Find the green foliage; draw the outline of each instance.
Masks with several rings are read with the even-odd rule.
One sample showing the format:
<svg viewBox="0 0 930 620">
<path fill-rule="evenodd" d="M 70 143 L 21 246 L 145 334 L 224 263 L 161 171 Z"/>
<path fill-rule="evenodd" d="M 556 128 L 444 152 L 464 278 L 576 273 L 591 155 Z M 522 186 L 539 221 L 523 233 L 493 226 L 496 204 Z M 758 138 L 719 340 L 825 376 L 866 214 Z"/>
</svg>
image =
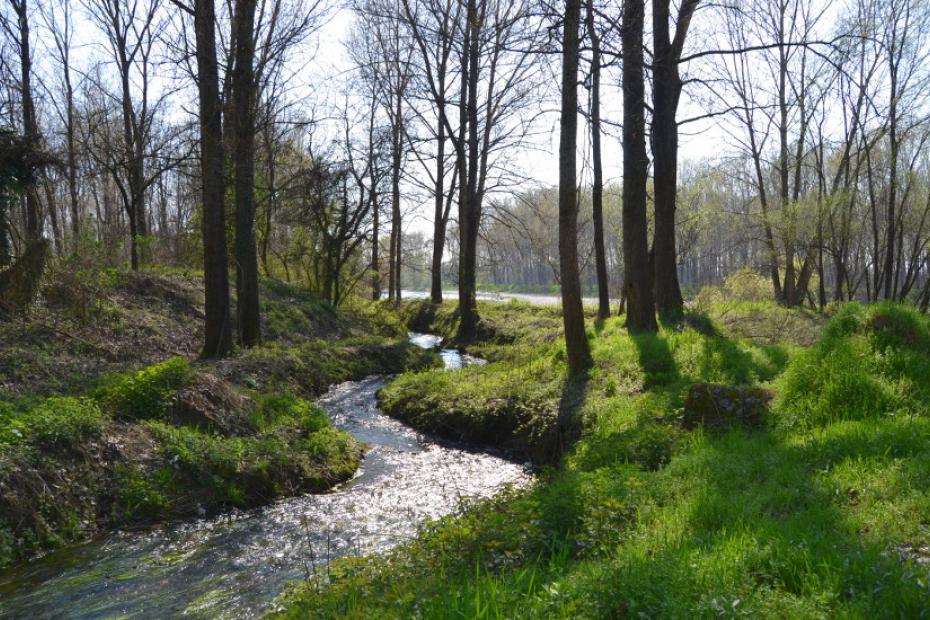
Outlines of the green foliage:
<svg viewBox="0 0 930 620">
<path fill-rule="evenodd" d="M 22 411 L 17 411 L 12 405 L 0 403 L 0 445 L 28 445 L 43 449 L 54 450 L 78 446 L 82 441 L 101 432 L 108 420 L 93 400 L 85 398 L 63 397 L 52 397 Z"/>
<path fill-rule="evenodd" d="M 756 302 L 773 301 L 773 287 L 770 280 L 748 267 L 744 267 L 729 274 L 721 286 L 706 286 L 702 288 L 696 297 L 696 301 L 699 306 L 705 306 L 723 302 Z"/>
<path fill-rule="evenodd" d="M 116 523 L 122 523 L 147 520 L 152 521 L 161 520 L 170 514 L 171 500 L 168 493 L 171 488 L 171 471 L 167 468 L 161 468 L 149 475 L 139 466 L 121 465 L 116 467 L 114 474 L 116 494 L 111 516 Z"/>
<path fill-rule="evenodd" d="M 189 363 L 185 358 L 175 357 L 137 372 L 114 376 L 104 380 L 100 388 L 96 390 L 95 395 L 105 409 L 122 418 L 140 420 L 157 418 L 161 416 L 175 393 L 192 379 L 193 373 Z"/>
<path fill-rule="evenodd" d="M 320 491 L 350 477 L 359 465 L 361 453 L 357 443 L 347 434 L 327 426 L 309 433 L 301 429 L 297 435 L 270 433 L 246 437 L 224 437 L 205 433 L 186 427 L 174 427 L 158 422 L 148 422 L 160 441 L 167 459 L 189 483 L 200 495 L 201 504 L 208 507 L 257 505 L 277 497 L 303 491 Z"/>
</svg>

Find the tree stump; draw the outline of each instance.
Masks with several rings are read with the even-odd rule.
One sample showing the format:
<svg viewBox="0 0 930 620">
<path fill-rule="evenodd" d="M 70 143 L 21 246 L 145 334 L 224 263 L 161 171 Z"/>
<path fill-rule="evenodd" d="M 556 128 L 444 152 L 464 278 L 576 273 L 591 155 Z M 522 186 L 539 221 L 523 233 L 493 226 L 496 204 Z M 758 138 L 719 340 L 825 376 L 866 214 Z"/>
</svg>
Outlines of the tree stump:
<svg viewBox="0 0 930 620">
<path fill-rule="evenodd" d="M 39 239 L 30 243 L 21 257 L 8 268 L 0 272 L 0 317 L 6 314 L 24 314 L 36 299 L 41 281 L 50 255 L 50 242 L 45 239 Z"/>
<path fill-rule="evenodd" d="M 771 392 L 759 387 L 743 387 L 728 385 L 700 383 L 690 386 L 685 402 L 682 426 L 687 429 L 692 429 L 702 425 L 705 429 L 720 430 L 737 427 L 750 428 L 759 428 L 764 425 L 768 402 L 773 398 Z"/>
</svg>

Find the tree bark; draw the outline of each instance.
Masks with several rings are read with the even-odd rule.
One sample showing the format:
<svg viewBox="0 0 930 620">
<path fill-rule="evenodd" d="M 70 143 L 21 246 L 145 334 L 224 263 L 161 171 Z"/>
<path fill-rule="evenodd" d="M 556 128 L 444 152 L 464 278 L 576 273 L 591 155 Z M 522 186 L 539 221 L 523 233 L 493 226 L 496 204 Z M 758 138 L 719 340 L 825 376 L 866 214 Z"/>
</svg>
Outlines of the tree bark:
<svg viewBox="0 0 930 620">
<path fill-rule="evenodd" d="M 574 375 L 583 372 L 593 364 L 586 335 L 578 261 L 577 236 L 578 204 L 576 171 L 577 129 L 577 77 L 579 61 L 579 40 L 580 0 L 566 0 L 563 25 L 562 66 L 562 91 L 559 160 L 559 257 L 563 320 L 569 372 Z"/>
<path fill-rule="evenodd" d="M 648 248 L 647 203 L 647 187 L 648 165 L 645 137 L 645 97 L 643 49 L 644 0 L 623 0 L 623 30 L 621 39 L 623 60 L 622 83 L 624 93 L 622 218 L 623 223 L 624 279 L 627 325 L 630 332 L 657 331 L 657 327 L 652 287 L 653 274 Z"/>
<path fill-rule="evenodd" d="M 237 0 L 235 7 L 235 36 L 234 63 L 232 80 L 234 113 L 234 136 L 236 151 L 234 159 L 236 215 L 235 248 L 237 303 L 237 327 L 239 344 L 245 348 L 259 344 L 261 340 L 257 250 L 255 231 L 255 207 L 254 184 L 255 160 L 255 120 L 254 116 L 255 86 L 253 65 L 254 57 L 254 23 L 257 0 Z"/>
<path fill-rule="evenodd" d="M 609 286 L 604 235 L 603 214 L 603 174 L 601 140 L 600 93 L 601 62 L 600 41 L 595 22 L 593 0 L 587 0 L 586 23 L 591 41 L 592 55 L 591 80 L 592 80 L 590 111 L 591 123 L 593 183 L 592 190 L 592 212 L 596 273 L 598 289 L 598 318 L 605 319 L 610 316 Z"/>
<path fill-rule="evenodd" d="M 30 28 L 28 14 L 28 0 L 13 0 L 11 4 L 17 16 L 19 29 L 19 41 L 21 80 L 22 115 L 24 136 L 29 143 L 38 144 L 39 133 L 31 82 L 32 71 L 31 66 Z M 25 225 L 26 241 L 38 240 L 41 236 L 41 221 L 38 197 L 34 187 L 29 187 L 25 193 Z"/>
<path fill-rule="evenodd" d="M 218 70 L 216 55 L 214 0 L 194 0 L 194 14 L 198 76 L 201 145 L 201 180 L 202 184 L 205 311 L 204 357 L 218 357 L 228 354 L 232 348 L 232 342 L 224 197 L 225 189 L 221 117 L 222 107 L 219 95 Z"/>
</svg>

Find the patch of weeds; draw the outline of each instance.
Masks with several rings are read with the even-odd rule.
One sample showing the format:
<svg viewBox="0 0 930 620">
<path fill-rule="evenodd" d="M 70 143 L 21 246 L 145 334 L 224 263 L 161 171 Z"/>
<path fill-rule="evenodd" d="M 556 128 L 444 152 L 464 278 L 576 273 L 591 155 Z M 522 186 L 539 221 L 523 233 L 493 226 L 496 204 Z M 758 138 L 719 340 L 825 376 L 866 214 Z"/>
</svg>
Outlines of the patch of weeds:
<svg viewBox="0 0 930 620">
<path fill-rule="evenodd" d="M 255 431 L 263 432 L 289 426 L 299 427 L 306 434 L 313 433 L 331 425 L 327 414 L 318 406 L 305 400 L 290 394 L 268 394 L 261 398 L 249 417 L 249 423 Z"/>
<path fill-rule="evenodd" d="M 112 517 L 115 522 L 120 523 L 139 521 L 157 521 L 169 516 L 171 501 L 167 491 L 170 486 L 171 471 L 166 468 L 160 468 L 150 475 L 136 465 L 122 464 L 116 467 L 114 472 L 115 498 L 112 509 Z"/>
<path fill-rule="evenodd" d="M 0 445 L 5 444 L 10 445 L 21 444 L 52 451 L 78 447 L 82 441 L 89 437 L 97 435 L 105 428 L 108 420 L 93 400 L 86 398 L 62 397 L 51 397 L 23 410 L 18 411 L 11 406 L 0 403 Z"/>
<path fill-rule="evenodd" d="M 163 414 L 177 390 L 190 382 L 194 376 L 189 361 L 181 357 L 175 357 L 136 372 L 112 376 L 104 380 L 94 394 L 104 408 L 119 418 L 141 420 L 158 418 Z"/>
</svg>

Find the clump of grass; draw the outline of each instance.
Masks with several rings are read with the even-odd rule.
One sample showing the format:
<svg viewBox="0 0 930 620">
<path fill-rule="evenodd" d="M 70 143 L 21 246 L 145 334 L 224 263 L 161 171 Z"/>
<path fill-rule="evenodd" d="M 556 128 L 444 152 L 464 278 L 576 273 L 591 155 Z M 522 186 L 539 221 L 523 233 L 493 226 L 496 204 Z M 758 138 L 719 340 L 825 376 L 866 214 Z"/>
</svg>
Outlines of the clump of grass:
<svg viewBox="0 0 930 620">
<path fill-rule="evenodd" d="M 255 431 L 263 432 L 289 426 L 299 427 L 304 433 L 313 433 L 331 425 L 327 414 L 318 406 L 291 394 L 269 394 L 262 397 L 249 417 L 249 423 Z"/>
<path fill-rule="evenodd" d="M 165 456 L 186 482 L 181 488 L 195 489 L 200 505 L 208 509 L 230 506 L 246 507 L 256 505 L 284 495 L 324 490 L 352 476 L 360 463 L 362 449 L 350 436 L 327 425 L 312 431 L 294 428 L 292 433 L 282 433 L 280 426 L 274 431 L 246 437 L 226 437 L 204 433 L 191 428 L 170 426 L 159 422 L 149 422 L 149 426 L 160 440 Z"/>
<path fill-rule="evenodd" d="M 794 360 L 779 383 L 779 396 L 775 405 L 783 424 L 811 428 L 842 420 L 852 420 L 890 415 L 922 415 L 930 412 L 930 386 L 925 379 L 930 375 L 930 347 L 930 325 L 927 318 L 915 310 L 898 305 L 885 303 L 867 307 L 852 303 L 840 308 L 827 326 L 822 340 Z"/>
<path fill-rule="evenodd" d="M 112 376 L 104 380 L 94 395 L 103 408 L 119 418 L 140 420 L 157 418 L 162 415 L 177 390 L 190 382 L 194 376 L 189 361 L 181 357 L 175 357 L 136 372 Z"/>
</svg>

